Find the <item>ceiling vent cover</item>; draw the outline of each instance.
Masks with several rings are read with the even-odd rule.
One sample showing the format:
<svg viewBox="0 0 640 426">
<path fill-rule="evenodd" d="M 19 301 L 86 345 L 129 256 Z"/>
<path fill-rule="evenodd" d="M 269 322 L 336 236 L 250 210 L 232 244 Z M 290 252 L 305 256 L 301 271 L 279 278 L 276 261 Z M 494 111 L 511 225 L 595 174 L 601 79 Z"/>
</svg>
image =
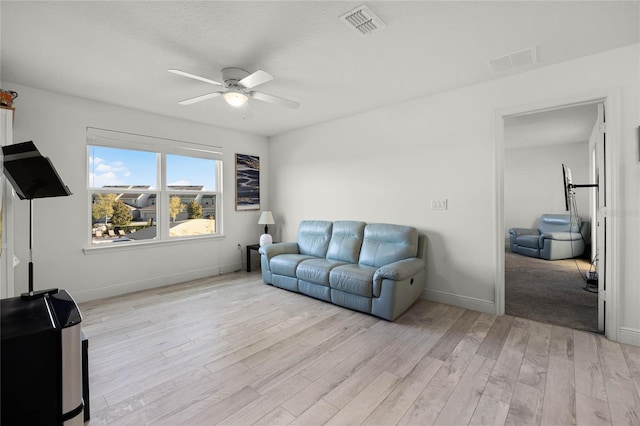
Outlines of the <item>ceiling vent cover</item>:
<svg viewBox="0 0 640 426">
<path fill-rule="evenodd" d="M 489 69 L 493 74 L 505 72 L 507 71 L 532 65 L 537 63 L 536 47 L 534 45 L 533 47 L 507 55 L 492 59 L 487 62 Z"/>
<path fill-rule="evenodd" d="M 340 16 L 340 19 L 347 25 L 361 35 L 368 35 L 381 28 L 385 27 L 385 23 L 377 16 L 365 5 L 362 5 Z"/>
</svg>

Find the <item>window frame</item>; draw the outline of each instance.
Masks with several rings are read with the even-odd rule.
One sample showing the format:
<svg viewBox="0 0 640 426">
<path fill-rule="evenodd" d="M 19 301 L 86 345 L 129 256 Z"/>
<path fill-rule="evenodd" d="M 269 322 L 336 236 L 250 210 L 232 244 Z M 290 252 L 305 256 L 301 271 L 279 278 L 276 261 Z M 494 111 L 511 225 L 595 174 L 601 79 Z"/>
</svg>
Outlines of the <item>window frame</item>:
<svg viewBox="0 0 640 426">
<path fill-rule="evenodd" d="M 208 239 L 218 239 L 224 236 L 223 229 L 223 208 L 222 204 L 223 196 L 223 154 L 220 147 L 170 139 L 95 128 L 87 127 L 86 142 L 86 167 L 87 211 L 85 216 L 90 220 L 89 224 L 93 224 L 92 213 L 93 195 L 98 193 L 147 194 L 155 194 L 156 200 L 156 238 L 147 240 L 131 241 L 115 244 L 93 244 L 92 226 L 89 226 L 86 239 L 85 254 L 93 251 L 126 249 L 128 247 L 134 247 Z M 92 146 L 119 149 L 151 152 L 156 154 L 156 181 L 153 189 L 127 188 L 95 188 L 91 187 L 90 177 L 91 169 L 90 159 Z M 205 234 L 169 237 L 170 220 L 169 215 L 169 197 L 176 193 L 185 194 L 189 193 L 215 196 L 215 232 L 211 234 Z M 188 191 L 171 189 L 167 185 L 166 179 L 167 155 L 174 155 L 211 160 L 215 160 L 215 189 L 203 191 Z"/>
</svg>

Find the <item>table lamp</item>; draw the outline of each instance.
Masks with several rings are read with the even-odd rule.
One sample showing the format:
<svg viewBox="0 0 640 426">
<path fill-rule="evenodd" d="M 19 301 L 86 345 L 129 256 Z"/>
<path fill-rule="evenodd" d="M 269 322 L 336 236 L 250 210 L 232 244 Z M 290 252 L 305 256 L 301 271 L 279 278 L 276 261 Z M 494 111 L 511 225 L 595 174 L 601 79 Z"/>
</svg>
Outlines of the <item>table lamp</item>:
<svg viewBox="0 0 640 426">
<path fill-rule="evenodd" d="M 271 235 L 268 232 L 268 224 L 275 224 L 275 222 L 271 211 L 262 211 L 259 219 L 258 224 L 265 224 L 264 233 L 260 237 L 259 242 L 260 246 L 269 245 L 267 244 L 272 244 L 273 240 Z"/>
</svg>

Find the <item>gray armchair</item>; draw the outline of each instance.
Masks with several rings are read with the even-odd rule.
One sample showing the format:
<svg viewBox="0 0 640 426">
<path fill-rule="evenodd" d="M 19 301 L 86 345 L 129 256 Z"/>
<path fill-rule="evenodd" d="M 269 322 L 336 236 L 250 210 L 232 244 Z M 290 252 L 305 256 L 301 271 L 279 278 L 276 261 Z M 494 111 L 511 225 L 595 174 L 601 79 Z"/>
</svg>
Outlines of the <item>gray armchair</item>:
<svg viewBox="0 0 640 426">
<path fill-rule="evenodd" d="M 588 231 L 588 222 L 582 222 L 581 217 L 573 217 L 573 224 L 570 215 L 542 214 L 537 229 L 519 228 L 513 228 L 509 229 L 510 248 L 512 252 L 528 256 L 550 260 L 573 258 L 582 255 L 585 249 L 585 240 L 584 236 Z"/>
</svg>

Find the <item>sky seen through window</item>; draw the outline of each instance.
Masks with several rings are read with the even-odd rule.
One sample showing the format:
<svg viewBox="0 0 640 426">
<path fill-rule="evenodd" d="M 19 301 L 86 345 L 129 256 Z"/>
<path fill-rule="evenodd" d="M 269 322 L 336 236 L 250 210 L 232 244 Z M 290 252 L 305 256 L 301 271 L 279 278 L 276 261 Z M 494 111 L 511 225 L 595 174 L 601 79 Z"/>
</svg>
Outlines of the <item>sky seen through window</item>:
<svg viewBox="0 0 640 426">
<path fill-rule="evenodd" d="M 156 152 L 151 152 L 96 146 L 90 146 L 89 163 L 89 183 L 91 188 L 100 188 L 110 185 L 149 185 L 151 189 L 158 189 L 157 179 Z M 176 185 L 183 186 L 194 185 L 203 186 L 203 190 L 210 191 L 216 191 L 215 176 L 215 160 L 167 154 L 167 185 Z"/>
</svg>

